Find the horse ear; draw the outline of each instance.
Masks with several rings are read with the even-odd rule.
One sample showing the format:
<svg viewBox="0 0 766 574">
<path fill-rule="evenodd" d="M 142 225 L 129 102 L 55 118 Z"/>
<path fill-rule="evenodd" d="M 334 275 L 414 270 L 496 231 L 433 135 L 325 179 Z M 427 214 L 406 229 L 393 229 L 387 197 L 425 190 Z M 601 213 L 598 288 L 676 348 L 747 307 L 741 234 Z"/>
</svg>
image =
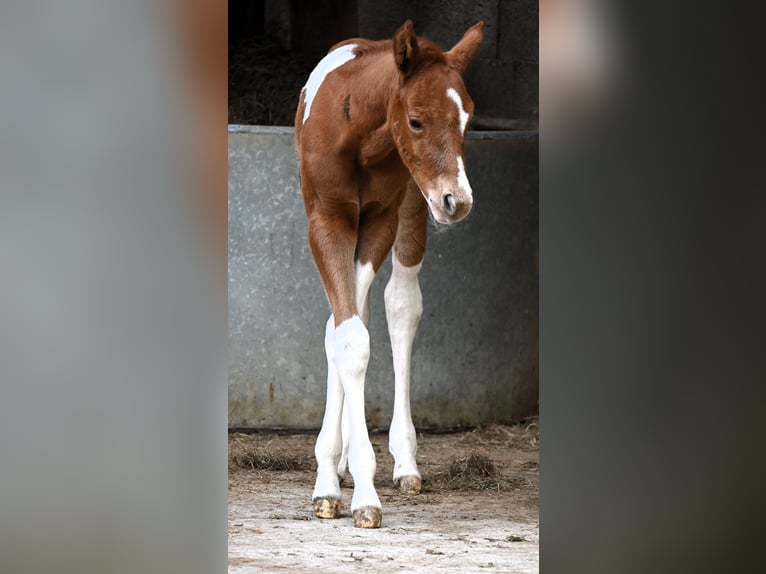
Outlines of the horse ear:
<svg viewBox="0 0 766 574">
<path fill-rule="evenodd" d="M 476 24 L 467 30 L 462 38 L 446 55 L 450 66 L 462 74 L 480 50 L 483 39 L 483 20 Z"/>
<path fill-rule="evenodd" d="M 413 24 L 411 20 L 407 20 L 395 33 L 393 42 L 394 56 L 397 67 L 405 77 L 409 76 L 415 68 L 419 60 L 420 56 L 418 44 L 413 28 Z"/>
</svg>

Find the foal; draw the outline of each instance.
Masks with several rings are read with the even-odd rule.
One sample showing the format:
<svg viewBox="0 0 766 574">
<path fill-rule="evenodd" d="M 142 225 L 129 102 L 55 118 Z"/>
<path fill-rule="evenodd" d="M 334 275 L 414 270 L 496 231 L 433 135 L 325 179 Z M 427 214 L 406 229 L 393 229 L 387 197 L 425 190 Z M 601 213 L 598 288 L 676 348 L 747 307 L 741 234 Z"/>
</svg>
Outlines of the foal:
<svg viewBox="0 0 766 574">
<path fill-rule="evenodd" d="M 300 179 L 309 228 L 309 243 L 332 309 L 324 334 L 328 368 L 326 410 L 314 452 L 318 465 L 313 501 L 314 514 L 321 518 L 338 518 L 341 508 L 340 478 L 345 473 L 346 459 L 354 481 L 351 508 L 355 527 L 379 528 L 382 519 L 381 504 L 373 484 L 376 463 L 365 422 L 364 383 L 370 353 L 368 293 L 374 276 L 393 247 L 393 272 L 385 290 L 385 308 L 392 348 L 395 378 L 395 404 L 389 435 L 389 449 L 395 459 L 393 480 L 404 493 L 420 493 L 421 477 L 415 462 L 416 436 L 410 413 L 409 384 L 411 345 L 423 310 L 418 274 L 425 251 L 429 210 L 436 223 L 449 224 L 464 218 L 472 207 L 472 192 L 464 169 L 464 134 L 474 108 L 460 76 L 481 47 L 483 22 L 474 25 L 450 51 L 445 52 L 427 40 L 416 37 L 409 20 L 396 31 L 393 40 L 377 41 L 354 39 L 337 44 L 317 65 L 301 92 L 295 120 L 296 150 L 300 165 Z"/>
</svg>

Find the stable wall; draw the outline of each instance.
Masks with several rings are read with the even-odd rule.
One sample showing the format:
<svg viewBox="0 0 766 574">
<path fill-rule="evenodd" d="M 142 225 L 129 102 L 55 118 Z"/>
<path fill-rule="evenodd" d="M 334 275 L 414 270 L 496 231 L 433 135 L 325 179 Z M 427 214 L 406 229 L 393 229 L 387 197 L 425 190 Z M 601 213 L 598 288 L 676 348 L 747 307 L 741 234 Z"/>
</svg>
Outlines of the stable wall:
<svg viewBox="0 0 766 574">
<path fill-rule="evenodd" d="M 538 132 L 467 132 L 466 167 L 476 200 L 469 218 L 442 232 L 430 228 L 428 249 L 420 276 L 425 308 L 413 348 L 411 401 L 414 424 L 420 428 L 441 428 L 510 422 L 538 412 Z M 325 399 L 326 365 L 323 343 L 325 325 L 330 310 L 307 243 L 306 217 L 300 192 L 292 128 L 229 126 L 229 423 L 230 427 L 267 428 L 287 427 L 312 429 L 321 427 Z M 393 375 L 382 293 L 390 273 L 390 257 L 381 269 L 371 289 L 371 356 L 366 385 L 367 421 L 371 428 L 388 428 L 393 407 Z"/>
<path fill-rule="evenodd" d="M 466 72 L 466 86 L 476 104 L 476 114 L 492 118 L 538 120 L 538 37 L 539 3 L 535 0 L 391 0 L 387 2 L 368 0 L 330 0 L 322 3 L 309 0 L 262 0 L 262 8 L 257 18 L 251 15 L 253 9 L 251 0 L 233 0 L 230 4 L 230 20 L 233 26 L 247 27 L 243 22 L 251 22 L 252 34 L 265 33 L 277 39 L 287 50 L 319 60 L 333 44 L 351 37 L 378 39 L 390 38 L 406 19 L 412 19 L 417 33 L 426 36 L 447 50 L 461 38 L 466 29 L 480 20 L 484 21 L 484 40 L 480 54 Z"/>
</svg>

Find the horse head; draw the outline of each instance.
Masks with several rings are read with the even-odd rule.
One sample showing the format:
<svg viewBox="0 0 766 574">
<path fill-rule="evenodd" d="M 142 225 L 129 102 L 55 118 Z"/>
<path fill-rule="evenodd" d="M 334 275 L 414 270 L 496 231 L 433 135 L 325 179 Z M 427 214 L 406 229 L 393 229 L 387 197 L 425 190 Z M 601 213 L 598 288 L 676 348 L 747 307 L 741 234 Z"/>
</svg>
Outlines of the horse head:
<svg viewBox="0 0 766 574">
<path fill-rule="evenodd" d="M 399 74 L 399 88 L 389 103 L 387 118 L 400 156 L 427 202 L 434 219 L 440 223 L 453 223 L 462 219 L 469 213 L 473 203 L 472 192 L 465 170 L 464 157 L 464 138 L 466 129 L 473 114 L 474 104 L 467 92 L 462 77 L 464 71 L 480 50 L 483 36 L 483 22 L 478 23 L 466 31 L 463 37 L 451 50 L 444 52 L 432 43 L 415 37 L 412 22 L 408 20 L 395 33 L 393 41 L 394 58 Z"/>
</svg>

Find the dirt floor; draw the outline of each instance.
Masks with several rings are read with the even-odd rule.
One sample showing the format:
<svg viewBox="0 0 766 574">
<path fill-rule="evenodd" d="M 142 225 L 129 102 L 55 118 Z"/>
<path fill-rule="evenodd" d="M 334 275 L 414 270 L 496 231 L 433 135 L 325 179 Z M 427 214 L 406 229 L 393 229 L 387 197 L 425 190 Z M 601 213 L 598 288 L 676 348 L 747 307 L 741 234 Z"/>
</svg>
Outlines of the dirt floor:
<svg viewBox="0 0 766 574">
<path fill-rule="evenodd" d="M 392 485 L 392 457 L 388 454 L 386 433 L 372 433 L 371 438 L 378 462 L 375 484 L 383 506 L 383 526 L 377 530 L 354 529 L 348 506 L 352 492 L 352 480 L 348 473 L 343 483 L 344 511 L 340 520 L 323 520 L 313 517 L 311 502 L 315 465 L 313 458 L 314 434 L 257 433 L 251 434 L 229 433 L 229 572 L 233 574 L 253 572 L 418 572 L 481 572 L 526 573 L 539 571 L 538 480 L 538 426 L 535 418 L 513 426 L 494 425 L 469 431 L 445 434 L 419 433 L 417 461 L 424 481 L 421 495 L 401 495 Z"/>
</svg>

